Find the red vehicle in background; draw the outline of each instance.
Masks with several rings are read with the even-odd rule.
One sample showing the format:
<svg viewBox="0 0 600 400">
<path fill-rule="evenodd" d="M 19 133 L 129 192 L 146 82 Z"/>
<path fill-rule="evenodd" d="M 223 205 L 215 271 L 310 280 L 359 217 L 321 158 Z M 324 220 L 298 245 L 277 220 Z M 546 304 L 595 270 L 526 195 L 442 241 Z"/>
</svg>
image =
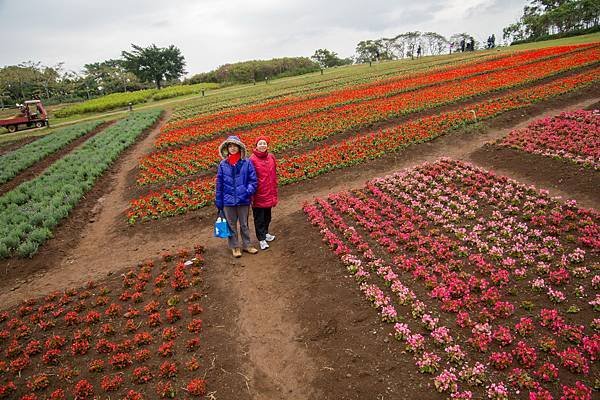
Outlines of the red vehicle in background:
<svg viewBox="0 0 600 400">
<path fill-rule="evenodd" d="M 24 104 L 16 104 L 19 108 L 19 113 L 17 116 L 7 119 L 0 119 L 0 127 L 4 127 L 11 133 L 15 132 L 24 126 L 25 129 L 34 128 L 40 128 L 44 126 L 49 126 L 49 123 L 46 110 L 40 100 L 29 100 L 24 102 Z"/>
</svg>

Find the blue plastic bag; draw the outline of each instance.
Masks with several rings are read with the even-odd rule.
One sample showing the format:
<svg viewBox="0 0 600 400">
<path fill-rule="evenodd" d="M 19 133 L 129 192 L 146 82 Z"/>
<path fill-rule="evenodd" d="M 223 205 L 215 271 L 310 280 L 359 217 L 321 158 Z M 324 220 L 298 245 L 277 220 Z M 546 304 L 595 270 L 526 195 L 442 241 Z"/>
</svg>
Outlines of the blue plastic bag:
<svg viewBox="0 0 600 400">
<path fill-rule="evenodd" d="M 226 220 L 224 216 L 220 213 L 219 214 L 214 225 L 214 236 L 220 238 L 228 238 L 231 234 Z"/>
</svg>

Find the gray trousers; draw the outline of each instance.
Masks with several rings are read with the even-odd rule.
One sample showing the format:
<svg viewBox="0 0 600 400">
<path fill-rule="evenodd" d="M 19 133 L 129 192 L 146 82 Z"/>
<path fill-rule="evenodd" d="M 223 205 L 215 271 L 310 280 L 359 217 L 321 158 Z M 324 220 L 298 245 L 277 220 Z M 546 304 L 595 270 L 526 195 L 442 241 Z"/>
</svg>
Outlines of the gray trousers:
<svg viewBox="0 0 600 400">
<path fill-rule="evenodd" d="M 243 248 L 247 248 L 251 245 L 250 232 L 248 225 L 249 207 L 248 205 L 244 206 L 236 206 L 234 207 L 224 206 L 224 212 L 231 235 L 228 239 L 228 247 L 231 249 L 240 247 L 239 243 L 237 226 L 239 221 L 243 246 Z"/>
</svg>

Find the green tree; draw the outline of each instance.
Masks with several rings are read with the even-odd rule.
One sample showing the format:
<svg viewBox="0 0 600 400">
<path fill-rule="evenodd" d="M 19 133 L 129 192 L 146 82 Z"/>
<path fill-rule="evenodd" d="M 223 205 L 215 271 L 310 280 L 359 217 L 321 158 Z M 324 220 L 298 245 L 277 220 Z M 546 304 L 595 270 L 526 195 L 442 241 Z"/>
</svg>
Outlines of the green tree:
<svg viewBox="0 0 600 400">
<path fill-rule="evenodd" d="M 122 51 L 122 55 L 124 59 L 123 64 L 124 68 L 135 75 L 143 82 L 154 82 L 157 88 L 160 89 L 162 80 L 168 80 L 179 79 L 185 72 L 185 61 L 183 56 L 178 48 L 172 45 L 166 48 L 159 48 L 154 44 L 145 48 L 132 44 L 133 51 Z"/>
<path fill-rule="evenodd" d="M 134 90 L 143 88 L 135 75 L 125 69 L 123 60 L 110 59 L 102 62 L 97 62 L 84 65 L 84 75 L 86 79 L 86 84 L 94 88 L 103 87 L 103 92 L 107 93 L 124 92 L 128 90 Z"/>
<path fill-rule="evenodd" d="M 426 40 L 429 50 L 430 54 L 435 55 L 439 55 L 443 53 L 448 47 L 449 42 L 444 36 L 438 33 L 434 32 L 426 32 L 421 36 Z"/>
<path fill-rule="evenodd" d="M 504 29 L 504 38 L 515 40 L 534 40 L 539 39 L 551 34 L 566 34 L 574 32 L 581 29 L 596 28 L 598 27 L 600 13 L 600 1 L 596 0 L 532 0 L 529 4 L 524 7 L 522 16 L 517 22 L 510 25 Z"/>
<path fill-rule="evenodd" d="M 0 93 L 7 102 L 15 102 L 30 99 L 36 96 L 47 99 L 60 93 L 62 62 L 52 67 L 44 66 L 39 62 L 27 61 L 17 65 L 7 66 L 0 69 Z"/>
<path fill-rule="evenodd" d="M 503 29 L 503 39 L 511 42 L 517 40 L 523 40 L 525 37 L 525 33 L 522 22 L 516 22 L 511 24 Z"/>
<path fill-rule="evenodd" d="M 379 60 L 381 56 L 383 50 L 378 42 L 373 40 L 368 40 L 364 41 L 360 41 L 357 45 L 356 49 L 357 57 L 356 59 L 358 63 L 370 62 L 371 61 Z"/>
<path fill-rule="evenodd" d="M 344 59 L 338 57 L 337 53 L 326 49 L 317 49 L 311 59 L 318 63 L 322 68 L 326 68 L 344 65 L 351 64 L 352 60 L 348 58 Z"/>
<path fill-rule="evenodd" d="M 412 31 L 411 32 L 407 32 L 398 36 L 405 42 L 406 54 L 407 57 L 415 57 L 418 46 L 421 44 L 421 32 L 417 31 Z"/>
<path fill-rule="evenodd" d="M 318 71 L 320 67 L 317 63 L 306 57 L 286 57 L 277 59 L 265 60 L 254 60 L 222 65 L 215 70 L 208 72 L 197 74 L 186 80 L 185 83 L 193 84 L 202 82 L 225 83 L 243 83 L 260 82 L 265 81 L 265 78 L 269 79 L 287 76 L 293 76 Z"/>
</svg>

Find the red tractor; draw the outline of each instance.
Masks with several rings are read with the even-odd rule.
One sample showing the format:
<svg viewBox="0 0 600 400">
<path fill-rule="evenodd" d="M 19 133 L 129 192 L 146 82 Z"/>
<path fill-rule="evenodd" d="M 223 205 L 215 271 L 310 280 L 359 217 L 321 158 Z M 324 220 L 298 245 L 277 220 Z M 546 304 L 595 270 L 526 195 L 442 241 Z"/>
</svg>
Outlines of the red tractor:
<svg viewBox="0 0 600 400">
<path fill-rule="evenodd" d="M 13 118 L 5 119 L 0 119 L 0 127 L 5 127 L 11 133 L 16 132 L 20 126 L 25 126 L 25 129 L 34 128 L 40 128 L 44 126 L 49 126 L 49 123 L 46 110 L 40 100 L 29 100 L 24 102 L 24 104 L 16 104 L 19 108 L 19 114 Z"/>
</svg>

